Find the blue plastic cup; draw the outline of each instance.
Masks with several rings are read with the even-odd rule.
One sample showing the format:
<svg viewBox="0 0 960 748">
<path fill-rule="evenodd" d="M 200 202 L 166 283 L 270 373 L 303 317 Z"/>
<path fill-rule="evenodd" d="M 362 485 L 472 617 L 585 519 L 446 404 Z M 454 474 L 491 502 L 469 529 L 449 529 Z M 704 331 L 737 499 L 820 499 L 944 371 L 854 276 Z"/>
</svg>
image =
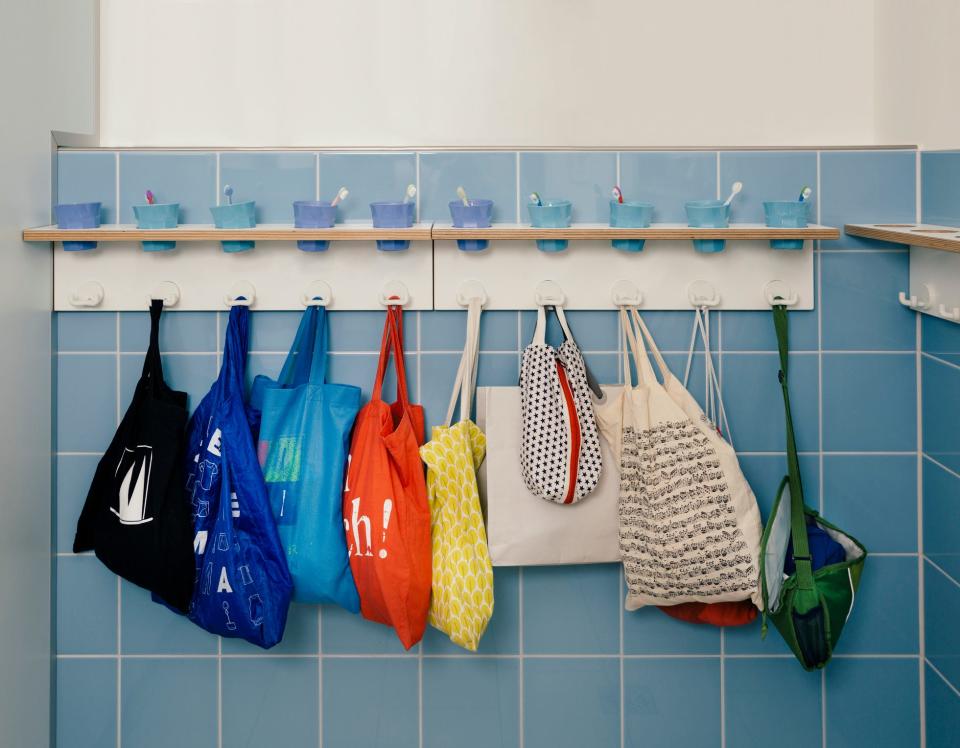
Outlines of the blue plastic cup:
<svg viewBox="0 0 960 748">
<path fill-rule="evenodd" d="M 408 228 L 412 226 L 414 221 L 415 206 L 414 202 L 374 202 L 370 204 L 373 223 L 374 228 Z M 409 240 L 377 240 L 377 248 L 382 251 L 397 251 L 409 249 Z"/>
<path fill-rule="evenodd" d="M 101 225 L 101 202 L 90 202 L 89 203 L 59 204 L 54 207 L 58 228 L 65 229 L 77 229 L 96 228 Z M 67 251 L 78 251 L 91 250 L 97 248 L 97 241 L 63 241 L 63 248 Z"/>
<path fill-rule="evenodd" d="M 528 203 L 528 210 L 533 228 L 564 228 L 569 227 L 571 221 L 572 205 L 570 201 L 562 200 L 544 200 L 542 204 Z M 568 240 L 562 239 L 540 239 L 536 241 L 539 250 L 546 252 L 557 252 L 565 250 L 568 245 Z"/>
<path fill-rule="evenodd" d="M 769 201 L 763 203 L 766 225 L 770 227 L 785 228 L 805 228 L 808 223 L 808 212 L 810 203 L 797 201 Z M 803 249 L 804 239 L 775 239 L 770 241 L 772 249 L 795 250 Z"/>
<path fill-rule="evenodd" d="M 650 226 L 654 207 L 652 204 L 634 201 L 621 203 L 616 200 L 610 200 L 610 227 L 643 228 Z M 614 248 L 630 252 L 640 252 L 643 248 L 646 240 L 638 239 L 615 239 L 610 242 Z"/>
<path fill-rule="evenodd" d="M 248 201 L 242 203 L 214 206 L 210 208 L 216 228 L 234 229 L 251 228 L 256 226 L 255 207 L 255 201 Z M 224 251 L 230 253 L 252 250 L 256 244 L 253 240 L 235 240 L 220 242 Z"/>
<path fill-rule="evenodd" d="M 449 206 L 454 228 L 490 228 L 493 201 L 482 199 L 468 201 L 469 205 L 464 205 L 461 200 L 451 201 Z M 462 239 L 457 241 L 458 248 L 462 251 L 480 251 L 488 248 L 488 240 L 478 239 Z"/>
<path fill-rule="evenodd" d="M 137 221 L 137 227 L 141 229 L 165 229 L 174 228 L 178 225 L 179 213 L 179 203 L 171 203 L 167 204 L 158 204 L 136 205 L 132 207 Z M 143 241 L 142 245 L 143 251 L 168 251 L 174 249 L 176 245 L 176 241 Z"/>
<path fill-rule="evenodd" d="M 718 200 L 686 201 L 685 206 L 689 226 L 701 228 L 726 228 L 729 224 L 729 218 L 730 206 Z M 693 243 L 696 251 L 704 253 L 715 253 L 723 251 L 725 247 L 725 239 L 694 239 Z"/>
<path fill-rule="evenodd" d="M 331 205 L 330 201 L 295 201 L 293 205 L 294 213 L 294 225 L 298 228 L 330 228 L 336 223 L 337 206 Z M 329 240 L 300 240 L 296 243 L 299 249 L 309 252 L 326 251 L 329 245 Z"/>
</svg>

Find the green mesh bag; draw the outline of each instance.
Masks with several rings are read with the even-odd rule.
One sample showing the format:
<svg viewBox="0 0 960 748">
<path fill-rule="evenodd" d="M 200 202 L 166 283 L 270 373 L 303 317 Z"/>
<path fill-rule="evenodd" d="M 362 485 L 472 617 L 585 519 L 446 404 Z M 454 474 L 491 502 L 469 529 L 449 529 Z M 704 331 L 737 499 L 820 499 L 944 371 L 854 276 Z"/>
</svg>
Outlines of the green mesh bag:
<svg viewBox="0 0 960 748">
<path fill-rule="evenodd" d="M 785 404 L 788 474 L 782 481 L 761 541 L 760 570 L 764 609 L 762 635 L 766 635 L 768 618 L 772 621 L 806 671 L 822 668 L 830 661 L 845 624 L 851 614 L 867 553 L 865 547 L 853 537 L 828 522 L 815 511 L 805 506 L 788 392 L 788 325 L 786 307 L 777 305 L 773 309 L 780 359 L 779 379 Z M 845 550 L 845 560 L 813 571 L 807 533 L 807 523 L 817 525 Z M 795 572 L 789 576 L 783 572 L 791 537 Z"/>
</svg>

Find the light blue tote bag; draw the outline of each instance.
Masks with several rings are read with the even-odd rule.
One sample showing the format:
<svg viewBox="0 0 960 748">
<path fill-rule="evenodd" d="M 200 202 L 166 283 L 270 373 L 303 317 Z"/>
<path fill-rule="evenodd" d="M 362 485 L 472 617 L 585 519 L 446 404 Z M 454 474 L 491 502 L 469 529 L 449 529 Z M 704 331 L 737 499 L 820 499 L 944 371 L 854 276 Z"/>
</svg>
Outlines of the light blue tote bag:
<svg viewBox="0 0 960 748">
<path fill-rule="evenodd" d="M 258 454 L 276 522 L 294 582 L 294 601 L 313 603 L 335 603 L 354 613 L 359 612 L 359 600 L 348 560 L 342 514 L 343 489 L 351 429 L 360 405 L 360 387 L 326 383 L 327 345 L 327 314 L 323 306 L 310 306 L 304 313 L 292 347 L 276 382 L 262 375 L 255 379 L 251 396 L 252 407 L 261 411 Z"/>
</svg>

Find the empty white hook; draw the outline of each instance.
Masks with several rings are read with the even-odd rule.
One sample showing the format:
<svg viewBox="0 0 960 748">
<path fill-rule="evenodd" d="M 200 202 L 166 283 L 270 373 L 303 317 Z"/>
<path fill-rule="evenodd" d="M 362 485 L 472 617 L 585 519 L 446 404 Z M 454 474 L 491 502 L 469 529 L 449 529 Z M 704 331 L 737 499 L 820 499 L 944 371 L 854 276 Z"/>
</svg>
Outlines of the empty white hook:
<svg viewBox="0 0 960 748">
<path fill-rule="evenodd" d="M 947 320 L 956 321 L 960 320 L 960 307 L 953 307 L 951 312 L 946 306 L 941 303 L 939 306 L 939 315 Z"/>
<path fill-rule="evenodd" d="M 929 305 L 929 301 L 918 297 L 917 295 L 912 295 L 908 297 L 905 292 L 901 291 L 898 295 L 899 303 L 913 310 L 919 310 L 926 309 Z"/>
<path fill-rule="evenodd" d="M 534 299 L 537 306 L 563 306 L 566 299 L 564 292 L 556 282 L 551 280 L 544 280 L 537 285 L 534 296 Z"/>
<path fill-rule="evenodd" d="M 232 286 L 225 297 L 225 303 L 228 307 L 239 306 L 244 306 L 251 307 L 255 300 L 256 290 L 252 283 L 248 281 L 240 281 Z"/>
<path fill-rule="evenodd" d="M 162 281 L 152 288 L 147 301 L 161 300 L 164 307 L 171 307 L 176 305 L 180 299 L 180 290 L 178 285 L 171 281 Z"/>
<path fill-rule="evenodd" d="M 96 307 L 100 305 L 104 298 L 104 290 L 101 284 L 96 281 L 87 281 L 72 292 L 69 298 L 69 302 L 72 306 L 79 307 Z"/>
<path fill-rule="evenodd" d="M 707 307 L 712 308 L 720 305 L 720 297 L 715 287 L 709 282 L 702 280 L 696 280 L 687 285 L 687 295 L 691 306 L 698 308 Z"/>
<path fill-rule="evenodd" d="M 320 306 L 329 307 L 332 301 L 332 291 L 330 285 L 321 280 L 315 280 L 310 283 L 307 288 L 301 296 L 301 302 L 305 307 L 312 306 Z"/>
<path fill-rule="evenodd" d="M 798 294 L 791 289 L 789 285 L 779 280 L 774 280 L 766 284 L 764 288 L 764 297 L 771 306 L 780 305 L 788 307 L 796 305 L 799 300 Z"/>
<path fill-rule="evenodd" d="M 614 283 L 611 289 L 611 299 L 614 306 L 619 307 L 641 306 L 642 302 L 642 294 L 637 286 L 633 282 L 621 279 Z"/>
<path fill-rule="evenodd" d="M 379 299 L 382 306 L 407 306 L 410 302 L 410 295 L 408 290 L 404 283 L 394 280 L 385 284 L 381 290 Z"/>
<path fill-rule="evenodd" d="M 464 307 L 468 306 L 471 300 L 478 299 L 482 307 L 486 305 L 489 299 L 484 287 L 479 281 L 473 280 L 468 280 L 461 283 L 456 294 L 456 300 L 459 305 Z"/>
</svg>

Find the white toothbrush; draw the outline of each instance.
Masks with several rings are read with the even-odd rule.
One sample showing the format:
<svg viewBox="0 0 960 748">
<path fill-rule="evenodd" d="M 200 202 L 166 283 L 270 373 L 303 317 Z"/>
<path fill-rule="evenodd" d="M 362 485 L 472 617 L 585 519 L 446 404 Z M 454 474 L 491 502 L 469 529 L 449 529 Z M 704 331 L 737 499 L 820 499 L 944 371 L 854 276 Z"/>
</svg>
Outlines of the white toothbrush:
<svg viewBox="0 0 960 748">
<path fill-rule="evenodd" d="M 346 187 L 342 187 L 338 190 L 337 194 L 331 202 L 331 206 L 335 206 L 342 201 L 349 195 L 349 191 Z"/>
<path fill-rule="evenodd" d="M 812 190 L 809 186 L 805 186 L 802 190 L 799 198 L 799 202 L 803 202 L 808 201 L 812 194 Z"/>
<path fill-rule="evenodd" d="M 417 187 L 413 184 L 409 184 L 406 190 L 405 195 L 403 201 L 404 204 L 411 202 L 417 194 Z"/>
<path fill-rule="evenodd" d="M 723 204 L 725 206 L 729 206 L 736 195 L 741 191 L 743 187 L 743 183 L 739 181 L 735 181 L 732 186 L 731 193 Z"/>
<path fill-rule="evenodd" d="M 469 207 L 469 201 L 466 194 L 465 189 L 461 186 L 456 187 L 456 193 L 458 197 L 462 202 L 463 206 Z"/>
</svg>

